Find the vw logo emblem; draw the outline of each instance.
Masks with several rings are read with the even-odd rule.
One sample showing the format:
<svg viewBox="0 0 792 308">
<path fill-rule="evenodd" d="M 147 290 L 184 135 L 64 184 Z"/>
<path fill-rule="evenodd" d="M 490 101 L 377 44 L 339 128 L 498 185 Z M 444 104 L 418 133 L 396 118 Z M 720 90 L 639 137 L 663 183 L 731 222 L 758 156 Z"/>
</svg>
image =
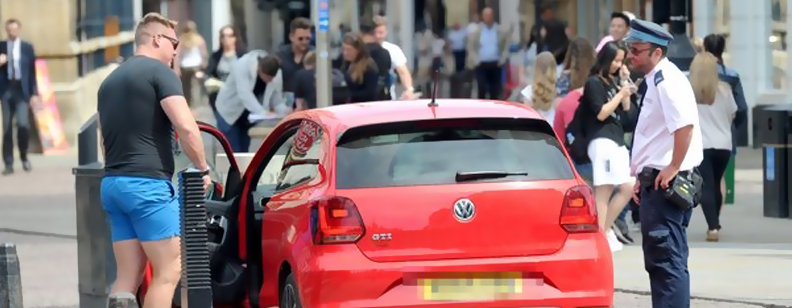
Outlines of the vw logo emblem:
<svg viewBox="0 0 792 308">
<path fill-rule="evenodd" d="M 457 220 L 461 222 L 465 222 L 469 221 L 473 219 L 476 211 L 474 203 L 470 200 L 465 198 L 460 200 L 456 201 L 453 207 L 453 212 L 454 216 Z"/>
</svg>

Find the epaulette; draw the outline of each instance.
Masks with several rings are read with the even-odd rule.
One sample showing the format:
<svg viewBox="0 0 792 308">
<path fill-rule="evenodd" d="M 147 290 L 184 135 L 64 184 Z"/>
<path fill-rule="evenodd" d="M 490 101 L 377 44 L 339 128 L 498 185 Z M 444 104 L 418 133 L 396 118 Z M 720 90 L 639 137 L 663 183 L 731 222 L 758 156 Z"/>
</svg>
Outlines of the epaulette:
<svg viewBox="0 0 792 308">
<path fill-rule="evenodd" d="M 654 77 L 654 85 L 656 86 L 664 80 L 664 78 L 662 74 L 662 70 L 661 70 L 657 72 Z"/>
</svg>

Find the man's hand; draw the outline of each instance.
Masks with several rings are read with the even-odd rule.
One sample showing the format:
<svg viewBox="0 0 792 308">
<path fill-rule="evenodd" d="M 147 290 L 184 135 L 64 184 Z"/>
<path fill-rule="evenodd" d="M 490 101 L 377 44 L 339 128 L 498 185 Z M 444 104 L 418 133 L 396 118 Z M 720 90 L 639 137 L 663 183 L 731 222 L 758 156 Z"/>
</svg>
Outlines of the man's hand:
<svg viewBox="0 0 792 308">
<path fill-rule="evenodd" d="M 40 97 L 36 95 L 32 95 L 34 96 L 31 96 L 29 104 L 35 109 L 39 107 L 41 103 Z"/>
<path fill-rule="evenodd" d="M 655 180 L 654 187 L 656 190 L 659 187 L 663 189 L 667 189 L 670 181 L 678 174 L 679 170 L 674 165 L 669 165 L 662 170 L 658 175 Z"/>
<path fill-rule="evenodd" d="M 204 190 L 208 193 L 210 188 L 212 187 L 212 181 L 209 175 L 205 175 L 202 177 Z"/>
<path fill-rule="evenodd" d="M 405 90 L 401 95 L 400 99 L 403 100 L 413 100 L 414 98 L 414 94 L 412 90 Z"/>
<path fill-rule="evenodd" d="M 0 65 L 5 65 L 7 62 L 8 61 L 7 56 L 6 54 L 0 54 Z"/>
<path fill-rule="evenodd" d="M 640 205 L 640 192 L 641 186 L 640 181 L 636 181 L 633 188 L 633 193 L 632 198 L 635 203 L 639 205 Z"/>
</svg>

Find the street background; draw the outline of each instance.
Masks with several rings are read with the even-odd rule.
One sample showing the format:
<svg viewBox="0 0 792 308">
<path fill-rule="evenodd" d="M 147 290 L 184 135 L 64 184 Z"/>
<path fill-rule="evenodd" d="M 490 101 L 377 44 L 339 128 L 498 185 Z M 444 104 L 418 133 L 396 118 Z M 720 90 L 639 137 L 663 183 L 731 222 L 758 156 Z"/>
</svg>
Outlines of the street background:
<svg viewBox="0 0 792 308">
<path fill-rule="evenodd" d="M 792 220 L 764 218 L 762 214 L 762 188 L 761 151 L 742 147 L 738 152 L 736 178 L 736 202 L 732 205 L 725 205 L 722 218 L 723 229 L 720 243 L 705 243 L 706 225 L 699 207 L 694 213 L 689 233 L 690 246 L 690 270 L 692 277 L 692 294 L 698 298 L 691 307 L 792 307 L 792 281 Z M 0 211 L 0 242 L 12 242 L 18 245 L 22 274 L 25 308 L 59 307 L 77 307 L 78 303 L 74 179 L 70 172 L 77 160 L 74 152 L 63 156 L 34 157 L 33 162 L 37 169 L 32 173 L 20 173 L 16 176 L 0 178 L 0 195 L 5 196 Z M 633 308 L 650 307 L 648 277 L 643 268 L 643 259 L 640 244 L 636 244 L 614 253 L 616 288 L 616 307 Z"/>
</svg>

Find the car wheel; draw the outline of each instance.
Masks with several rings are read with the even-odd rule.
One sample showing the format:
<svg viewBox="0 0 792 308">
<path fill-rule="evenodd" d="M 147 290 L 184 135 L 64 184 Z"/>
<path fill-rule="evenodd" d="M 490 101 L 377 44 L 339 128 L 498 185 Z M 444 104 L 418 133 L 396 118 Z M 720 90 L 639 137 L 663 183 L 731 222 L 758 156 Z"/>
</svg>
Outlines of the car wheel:
<svg viewBox="0 0 792 308">
<path fill-rule="evenodd" d="M 280 300 L 280 308 L 303 308 L 300 301 L 299 294 L 297 284 L 294 278 L 294 274 L 292 273 L 286 278 L 284 287 L 283 288 Z"/>
</svg>

